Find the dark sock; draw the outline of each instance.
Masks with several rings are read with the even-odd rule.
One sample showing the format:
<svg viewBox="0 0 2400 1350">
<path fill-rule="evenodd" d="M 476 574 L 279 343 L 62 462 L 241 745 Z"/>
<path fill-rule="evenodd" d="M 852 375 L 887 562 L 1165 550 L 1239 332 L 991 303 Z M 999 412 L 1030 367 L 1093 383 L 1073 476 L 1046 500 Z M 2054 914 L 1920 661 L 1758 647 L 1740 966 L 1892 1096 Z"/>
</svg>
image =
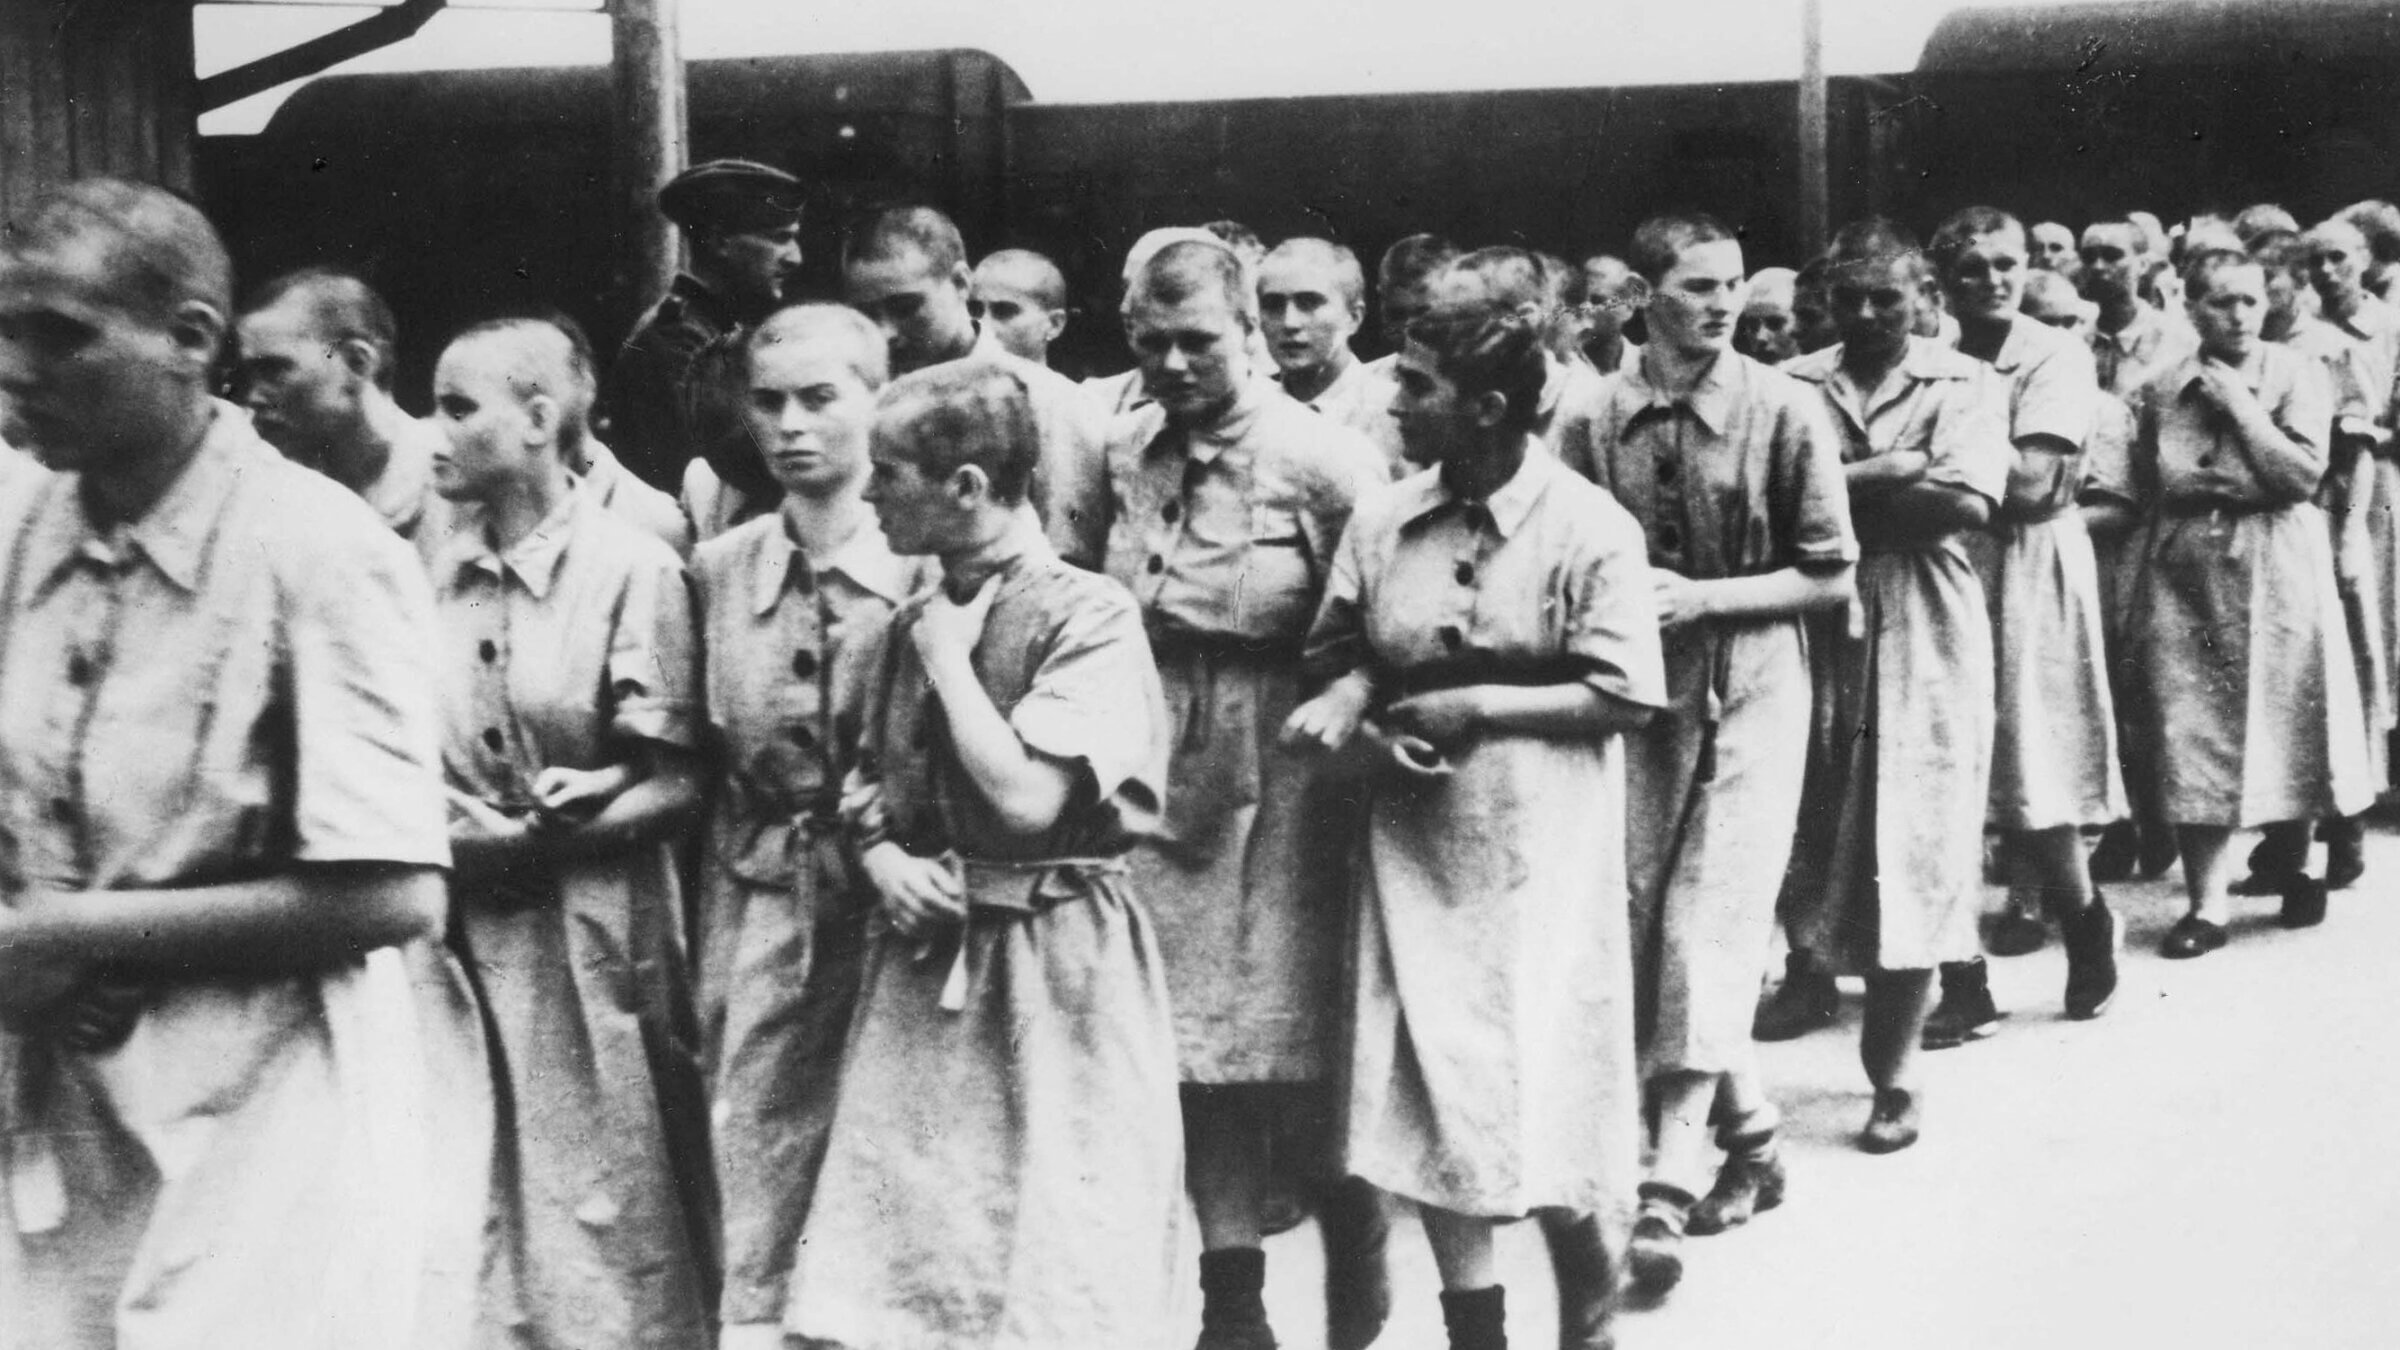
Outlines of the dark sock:
<svg viewBox="0 0 2400 1350">
<path fill-rule="evenodd" d="M 1203 1252 L 1200 1258 L 1200 1285 L 1204 1295 L 1203 1324 L 1264 1322 L 1263 1289 L 1265 1262 L 1263 1250 L 1256 1248 L 1230 1248 Z"/>
<path fill-rule="evenodd" d="M 1506 1350 L 1504 1286 L 1494 1285 L 1483 1289 L 1443 1292 L 1440 1297 L 1451 1350 Z"/>
</svg>

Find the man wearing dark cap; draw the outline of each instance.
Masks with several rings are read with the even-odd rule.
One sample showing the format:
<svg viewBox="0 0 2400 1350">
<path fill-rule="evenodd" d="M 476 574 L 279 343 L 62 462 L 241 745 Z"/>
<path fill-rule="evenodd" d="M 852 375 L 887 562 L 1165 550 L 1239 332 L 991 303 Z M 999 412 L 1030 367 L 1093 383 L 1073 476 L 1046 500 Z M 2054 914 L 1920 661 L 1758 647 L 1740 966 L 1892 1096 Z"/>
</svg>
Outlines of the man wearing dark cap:
<svg viewBox="0 0 2400 1350">
<path fill-rule="evenodd" d="M 690 429 L 687 394 L 695 358 L 712 340 L 760 321 L 778 305 L 796 279 L 802 258 L 798 231 L 804 191 L 798 179 L 769 165 L 727 158 L 698 164 L 670 180 L 658 193 L 659 210 L 685 232 L 691 261 L 620 349 L 606 389 L 612 447 L 633 475 L 669 494 L 678 489 L 686 462 L 704 451 Z"/>
</svg>

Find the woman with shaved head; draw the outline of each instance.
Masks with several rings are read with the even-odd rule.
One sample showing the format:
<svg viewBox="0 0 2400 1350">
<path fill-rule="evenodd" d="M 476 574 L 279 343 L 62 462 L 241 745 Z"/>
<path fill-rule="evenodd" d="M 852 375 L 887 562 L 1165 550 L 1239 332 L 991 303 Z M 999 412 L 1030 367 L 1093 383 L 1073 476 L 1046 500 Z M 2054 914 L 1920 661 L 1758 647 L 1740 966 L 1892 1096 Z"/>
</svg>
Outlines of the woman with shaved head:
<svg viewBox="0 0 2400 1350">
<path fill-rule="evenodd" d="M 571 343 L 557 327 L 534 319 L 472 327 L 449 344 L 435 370 L 436 419 L 449 443 L 435 463 L 435 486 L 457 513 L 431 556 L 457 912 L 453 936 L 482 991 L 501 1115 L 484 1313 L 488 1335 L 589 1350 L 697 1350 L 710 1342 L 701 1253 L 712 1249 L 700 1102 L 678 924 L 681 909 L 670 843 L 698 805 L 696 659 L 690 598 L 673 550 L 605 510 L 569 473 L 558 437 L 576 393 Z"/>
<path fill-rule="evenodd" d="M 281 459 L 209 385 L 230 312 L 227 256 L 199 211 L 156 187 L 89 179 L 32 203 L 0 238 L 0 389 L 8 438 L 57 470 L 9 469 L 0 494 L 0 855 L 0 1341 L 52 1350 L 460 1346 L 464 1329 L 418 1320 L 427 1256 L 471 1272 L 473 1253 L 426 1251 L 434 1187 L 478 1164 L 427 1170 L 417 1124 L 433 1115 L 399 950 L 441 931 L 443 839 L 426 584 L 407 548 L 347 489 Z"/>
</svg>

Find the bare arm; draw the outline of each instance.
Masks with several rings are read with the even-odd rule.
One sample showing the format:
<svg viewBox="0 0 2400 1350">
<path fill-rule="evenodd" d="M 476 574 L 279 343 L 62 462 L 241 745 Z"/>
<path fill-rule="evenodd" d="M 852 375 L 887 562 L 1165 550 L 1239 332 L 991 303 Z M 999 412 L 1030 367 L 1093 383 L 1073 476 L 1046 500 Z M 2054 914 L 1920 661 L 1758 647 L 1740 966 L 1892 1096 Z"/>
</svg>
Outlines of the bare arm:
<svg viewBox="0 0 2400 1350">
<path fill-rule="evenodd" d="M 455 810 L 451 843 L 457 867 L 465 875 L 523 866 L 546 867 L 605 858 L 665 837 L 688 821 L 702 800 L 699 756 L 676 746 L 645 740 L 637 742 L 632 763 L 594 772 L 591 779 L 612 783 L 612 792 L 587 820 L 573 824 L 555 815 L 514 821 L 452 795 L 468 812 L 463 821 Z"/>
<path fill-rule="evenodd" d="M 1989 521 L 1992 509 L 1990 501 L 1973 490 L 1949 484 L 1920 481 L 1895 489 L 1887 498 L 1883 509 L 1895 516 L 1905 516 L 1921 523 L 1926 537 L 1934 537 L 1962 530 L 1980 529 Z"/>
<path fill-rule="evenodd" d="M 43 962 L 156 966 L 182 974 L 274 974 L 307 972 L 353 959 L 371 950 L 439 935 L 447 902 L 441 871 L 431 867 L 373 863 L 299 864 L 285 872 L 258 880 L 169 889 L 26 893 L 0 915 L 0 943 L 19 958 Z"/>
<path fill-rule="evenodd" d="M 2045 505 L 2057 494 L 2066 463 L 2081 452 L 2078 447 L 2057 436 L 2039 433 L 2017 438 L 2005 490 L 2005 501 L 2031 508 Z"/>
<path fill-rule="evenodd" d="M 1580 680 L 1547 685 L 1474 685 L 1410 696 L 1392 703 L 1379 719 L 1394 730 L 1419 737 L 1441 748 L 1476 734 L 1520 735 L 1556 739 L 1592 739 L 1636 728 L 1648 722 L 1653 710 L 1604 693 Z"/>
<path fill-rule="evenodd" d="M 1029 750 L 994 704 L 972 669 L 968 644 L 921 644 L 929 678 L 941 700 L 954 751 L 973 783 L 1013 832 L 1032 834 L 1051 827 L 1066 808 L 1077 781 L 1073 769 Z"/>
<path fill-rule="evenodd" d="M 2327 457 L 2317 445 L 2293 435 L 2277 422 L 2272 411 L 2228 369 L 2213 360 L 2202 363 L 2200 387 L 2207 399 L 2232 419 L 2239 434 L 2235 441 L 2260 483 L 2278 502 L 2304 502 L 2314 494 L 2327 466 Z M 2325 408 L 2321 398 L 2317 402 L 2319 412 Z M 2303 425 L 2315 424 L 2318 419 L 2310 418 Z"/>
<path fill-rule="evenodd" d="M 1658 582 L 1659 621 L 1662 629 L 1702 619 L 1742 619 L 1783 617 L 1837 607 L 1848 602 L 1855 593 L 1852 564 L 1796 566 L 1757 576 L 1694 580 L 1663 572 L 1653 573 Z"/>
</svg>

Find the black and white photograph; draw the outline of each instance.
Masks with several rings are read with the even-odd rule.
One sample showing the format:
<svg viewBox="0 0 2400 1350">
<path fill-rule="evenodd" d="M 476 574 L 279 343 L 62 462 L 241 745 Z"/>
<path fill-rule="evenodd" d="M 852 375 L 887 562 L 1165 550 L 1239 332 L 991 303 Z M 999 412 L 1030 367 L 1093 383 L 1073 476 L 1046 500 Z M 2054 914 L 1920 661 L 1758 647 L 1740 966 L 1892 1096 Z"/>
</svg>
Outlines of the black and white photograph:
<svg viewBox="0 0 2400 1350">
<path fill-rule="evenodd" d="M 2400 1345 L 2400 984 L 2400 4 L 2376 0 L 462 0 L 0 0 L 0 1350 L 2387 1350 Z"/>
</svg>

